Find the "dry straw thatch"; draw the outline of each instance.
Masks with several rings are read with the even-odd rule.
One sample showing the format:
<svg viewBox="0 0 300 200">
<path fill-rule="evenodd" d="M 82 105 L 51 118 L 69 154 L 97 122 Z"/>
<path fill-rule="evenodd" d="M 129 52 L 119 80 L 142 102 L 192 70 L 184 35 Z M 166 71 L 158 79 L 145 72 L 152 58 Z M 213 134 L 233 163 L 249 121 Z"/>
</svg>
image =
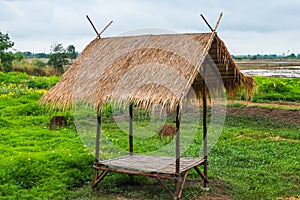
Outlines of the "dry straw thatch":
<svg viewBox="0 0 300 200">
<path fill-rule="evenodd" d="M 196 33 L 194 34 L 179 34 L 151 35 L 120 37 L 97 38 L 90 43 L 71 67 L 66 71 L 61 80 L 42 97 L 40 103 L 51 105 L 51 108 L 57 107 L 61 109 L 65 109 L 78 103 L 86 104 L 96 106 L 104 104 L 111 101 L 126 103 L 134 102 L 144 107 L 160 104 L 172 109 L 193 89 L 199 98 L 200 97 L 203 85 L 203 76 L 206 82 L 223 81 L 228 97 L 233 98 L 239 90 L 245 89 L 247 95 L 251 96 L 255 83 L 253 78 L 244 76 L 236 66 L 223 42 L 216 34 L 208 33 Z M 212 69 L 215 65 L 215 74 L 209 73 L 204 74 L 205 68 Z M 221 78 L 217 78 L 219 74 Z"/>
</svg>

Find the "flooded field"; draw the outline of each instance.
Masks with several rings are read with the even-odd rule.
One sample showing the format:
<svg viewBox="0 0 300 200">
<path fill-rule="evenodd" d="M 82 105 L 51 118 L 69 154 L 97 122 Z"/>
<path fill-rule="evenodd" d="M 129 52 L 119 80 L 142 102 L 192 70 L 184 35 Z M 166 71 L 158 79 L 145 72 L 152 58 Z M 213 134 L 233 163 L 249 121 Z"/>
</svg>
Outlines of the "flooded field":
<svg viewBox="0 0 300 200">
<path fill-rule="evenodd" d="M 285 67 L 282 67 L 274 69 L 245 69 L 241 70 L 242 73 L 248 76 L 261 76 L 272 77 L 276 77 L 295 78 L 300 78 L 300 66 L 296 66 L 294 67 L 289 68 Z"/>
<path fill-rule="evenodd" d="M 283 59 L 260 59 L 258 60 L 235 60 L 236 63 L 244 74 L 250 76 L 256 76 L 275 77 L 296 78 L 300 78 L 300 60 L 296 59 L 297 60 Z"/>
</svg>

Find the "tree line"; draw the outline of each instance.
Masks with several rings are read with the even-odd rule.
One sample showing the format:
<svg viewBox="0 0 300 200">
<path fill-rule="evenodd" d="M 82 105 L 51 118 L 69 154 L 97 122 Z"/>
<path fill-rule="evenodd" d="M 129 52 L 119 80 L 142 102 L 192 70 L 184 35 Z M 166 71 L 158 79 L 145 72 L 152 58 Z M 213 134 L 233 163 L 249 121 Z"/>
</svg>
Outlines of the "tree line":
<svg viewBox="0 0 300 200">
<path fill-rule="evenodd" d="M 51 45 L 49 54 L 43 53 L 37 53 L 35 54 L 28 51 L 24 52 L 19 52 L 13 53 L 12 51 L 8 51 L 14 46 L 14 42 L 9 37 L 8 33 L 2 33 L 0 30 L 0 70 L 4 72 L 14 71 L 14 64 L 16 63 L 20 65 L 24 63 L 25 58 L 46 58 L 49 60 L 46 62 L 35 60 L 33 64 L 35 68 L 40 68 L 48 66 L 54 68 L 61 75 L 64 71 L 64 66 L 69 65 L 71 61 L 77 58 L 79 54 L 76 51 L 75 46 L 71 44 L 65 48 L 63 46 L 61 43 L 55 43 Z M 20 67 L 16 66 L 20 71 Z M 39 69 L 34 69 L 37 71 Z"/>
<path fill-rule="evenodd" d="M 263 54 L 249 55 L 231 55 L 232 58 L 237 60 L 246 59 L 254 60 L 259 59 L 300 59 L 300 54 L 290 53 L 292 54 L 286 54 L 288 55 L 283 54 L 283 55 L 272 54 L 268 54 L 262 55 Z"/>
</svg>

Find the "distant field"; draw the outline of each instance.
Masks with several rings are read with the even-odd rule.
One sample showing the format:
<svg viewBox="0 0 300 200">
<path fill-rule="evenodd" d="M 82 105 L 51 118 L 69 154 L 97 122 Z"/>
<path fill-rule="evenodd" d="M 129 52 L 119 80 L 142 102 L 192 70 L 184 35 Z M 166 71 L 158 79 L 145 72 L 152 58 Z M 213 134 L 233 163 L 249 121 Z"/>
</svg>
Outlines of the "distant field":
<svg viewBox="0 0 300 200">
<path fill-rule="evenodd" d="M 247 59 L 234 59 L 235 63 L 237 64 L 239 68 L 243 69 L 244 68 L 249 68 L 253 69 L 258 68 L 266 68 L 281 67 L 285 67 L 300 66 L 300 59 L 257 59 L 253 60 Z"/>
<path fill-rule="evenodd" d="M 26 60 L 30 62 L 31 64 L 33 60 L 39 60 L 45 63 L 47 63 L 49 59 L 50 58 L 26 58 Z"/>
</svg>

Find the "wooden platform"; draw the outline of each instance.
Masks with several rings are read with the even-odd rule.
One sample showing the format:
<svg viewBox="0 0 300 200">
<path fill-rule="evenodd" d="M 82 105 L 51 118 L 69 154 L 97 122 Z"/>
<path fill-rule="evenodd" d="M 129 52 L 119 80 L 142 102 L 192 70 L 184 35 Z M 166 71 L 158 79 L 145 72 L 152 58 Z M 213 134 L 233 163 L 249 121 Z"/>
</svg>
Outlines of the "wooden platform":
<svg viewBox="0 0 300 200">
<path fill-rule="evenodd" d="M 109 168 L 127 170 L 136 172 L 155 173 L 171 174 L 175 174 L 176 158 L 174 157 L 158 156 L 134 155 L 128 155 L 112 159 L 100 161 L 99 163 L 100 167 L 101 165 Z M 180 173 L 184 172 L 194 167 L 199 165 L 205 161 L 203 158 L 180 158 Z"/>
</svg>

